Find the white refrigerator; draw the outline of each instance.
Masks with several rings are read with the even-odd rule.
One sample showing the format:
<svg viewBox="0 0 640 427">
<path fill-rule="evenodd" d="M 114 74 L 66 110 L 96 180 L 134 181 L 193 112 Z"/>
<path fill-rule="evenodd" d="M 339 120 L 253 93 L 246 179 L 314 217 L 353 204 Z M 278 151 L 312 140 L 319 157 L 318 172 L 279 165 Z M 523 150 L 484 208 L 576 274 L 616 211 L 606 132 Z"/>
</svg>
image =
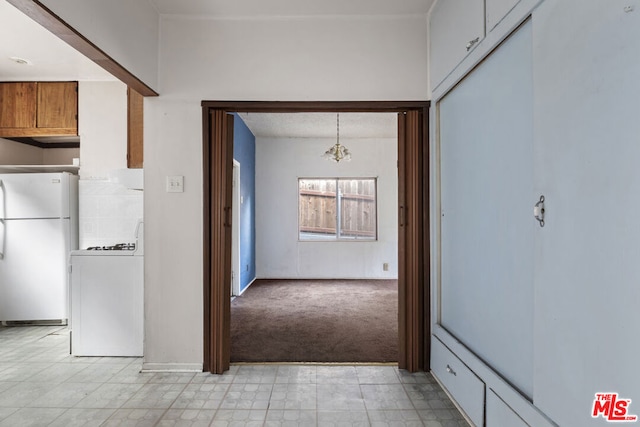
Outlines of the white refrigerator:
<svg viewBox="0 0 640 427">
<path fill-rule="evenodd" d="M 66 324 L 68 317 L 68 279 L 67 268 L 70 251 L 78 248 L 78 176 L 66 172 L 56 173 L 30 173 L 0 174 L 0 322 L 25 322 L 39 324 Z"/>
</svg>

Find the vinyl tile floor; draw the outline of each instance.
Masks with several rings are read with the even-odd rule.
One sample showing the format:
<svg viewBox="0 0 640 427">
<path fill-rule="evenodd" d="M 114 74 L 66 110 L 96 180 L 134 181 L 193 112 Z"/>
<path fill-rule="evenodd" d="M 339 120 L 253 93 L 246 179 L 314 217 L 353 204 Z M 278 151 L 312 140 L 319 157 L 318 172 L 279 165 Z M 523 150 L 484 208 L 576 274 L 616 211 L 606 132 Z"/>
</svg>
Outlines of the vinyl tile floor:
<svg viewBox="0 0 640 427">
<path fill-rule="evenodd" d="M 0 327 L 0 427 L 53 426 L 65 427 L 74 426 L 411 426 L 448 427 L 469 426 L 465 420 L 429 373 L 410 374 L 394 366 L 334 365 L 234 365 L 224 376 L 205 373 L 141 373 L 142 358 L 88 357 L 74 357 L 69 354 L 69 331 L 67 327 L 38 326 Z"/>
</svg>

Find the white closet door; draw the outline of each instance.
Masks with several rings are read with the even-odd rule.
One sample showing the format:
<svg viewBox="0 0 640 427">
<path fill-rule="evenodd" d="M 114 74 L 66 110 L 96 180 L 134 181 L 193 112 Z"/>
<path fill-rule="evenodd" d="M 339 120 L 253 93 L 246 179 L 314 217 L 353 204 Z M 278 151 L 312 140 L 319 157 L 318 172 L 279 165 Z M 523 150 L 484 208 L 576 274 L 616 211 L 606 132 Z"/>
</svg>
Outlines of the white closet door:
<svg viewBox="0 0 640 427">
<path fill-rule="evenodd" d="M 533 277 L 534 232 L 539 227 L 531 212 L 538 196 L 533 192 L 533 135 L 532 32 L 530 21 L 522 26 L 438 103 L 440 128 L 441 263 L 440 324 L 527 396 L 533 395 L 533 314 L 534 300 Z"/>
</svg>

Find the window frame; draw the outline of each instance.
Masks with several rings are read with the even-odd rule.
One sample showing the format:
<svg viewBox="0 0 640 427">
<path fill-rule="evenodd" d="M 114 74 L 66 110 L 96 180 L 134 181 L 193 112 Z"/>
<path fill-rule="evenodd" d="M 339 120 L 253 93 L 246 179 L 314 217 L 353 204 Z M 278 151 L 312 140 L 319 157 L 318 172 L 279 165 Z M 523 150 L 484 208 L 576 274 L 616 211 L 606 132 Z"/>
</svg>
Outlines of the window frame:
<svg viewBox="0 0 640 427">
<path fill-rule="evenodd" d="M 298 242 L 377 242 L 379 239 L 378 222 L 379 224 L 378 209 L 378 176 L 372 176 L 344 177 L 328 176 L 326 177 L 316 176 L 297 177 L 297 238 Z M 335 181 L 336 189 L 336 194 L 335 198 L 336 204 L 336 212 L 335 237 L 319 238 L 301 238 L 300 203 L 301 201 L 300 182 L 304 180 L 314 180 Z M 373 181 L 374 189 L 374 209 L 375 215 L 374 236 L 365 238 L 359 237 L 343 237 L 340 232 L 341 228 L 341 209 L 338 200 L 338 196 L 340 181 L 348 181 L 350 180 Z"/>
</svg>

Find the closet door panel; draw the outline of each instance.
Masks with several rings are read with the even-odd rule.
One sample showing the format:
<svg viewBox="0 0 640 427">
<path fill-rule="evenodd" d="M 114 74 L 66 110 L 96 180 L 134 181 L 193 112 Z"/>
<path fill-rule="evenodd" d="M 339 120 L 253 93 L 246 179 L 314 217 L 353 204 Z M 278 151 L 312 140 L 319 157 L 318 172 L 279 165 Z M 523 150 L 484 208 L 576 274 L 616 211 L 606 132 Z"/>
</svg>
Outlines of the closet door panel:
<svg viewBox="0 0 640 427">
<path fill-rule="evenodd" d="M 533 206 L 537 200 L 533 190 L 532 36 L 530 23 L 525 23 L 459 84 L 439 102 L 440 143 L 441 257 L 440 324 L 528 397 L 533 394 L 533 276 L 534 232 L 538 224 L 533 217 Z"/>
</svg>

